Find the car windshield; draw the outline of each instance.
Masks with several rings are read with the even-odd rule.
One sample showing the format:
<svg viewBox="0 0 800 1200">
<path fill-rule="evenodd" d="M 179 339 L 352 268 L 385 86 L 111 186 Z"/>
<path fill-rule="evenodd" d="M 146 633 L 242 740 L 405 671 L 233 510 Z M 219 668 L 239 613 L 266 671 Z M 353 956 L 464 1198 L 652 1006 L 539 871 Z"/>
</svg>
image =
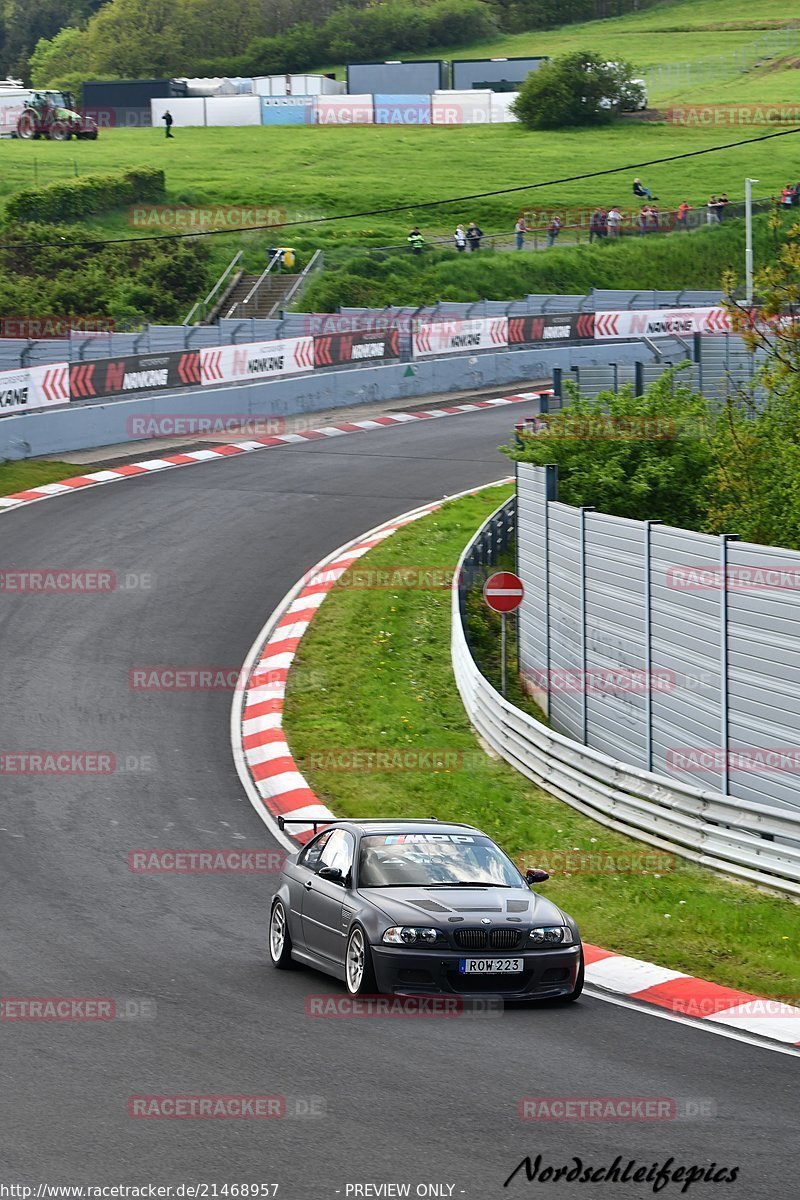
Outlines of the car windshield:
<svg viewBox="0 0 800 1200">
<path fill-rule="evenodd" d="M 65 108 L 68 107 L 65 97 L 61 92 L 48 92 L 46 95 L 46 99 L 56 107 L 61 107 Z"/>
<path fill-rule="evenodd" d="M 524 880 L 508 858 L 489 838 L 478 834 L 392 833 L 368 835 L 361 839 L 359 862 L 359 887 L 388 887 L 415 886 L 432 887 L 483 886 L 524 887 Z"/>
</svg>

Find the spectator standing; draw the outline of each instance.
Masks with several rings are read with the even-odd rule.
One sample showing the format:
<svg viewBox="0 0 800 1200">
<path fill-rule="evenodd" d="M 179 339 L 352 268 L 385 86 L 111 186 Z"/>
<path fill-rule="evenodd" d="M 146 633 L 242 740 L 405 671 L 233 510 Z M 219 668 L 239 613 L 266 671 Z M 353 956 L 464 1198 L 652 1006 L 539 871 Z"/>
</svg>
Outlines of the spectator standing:
<svg viewBox="0 0 800 1200">
<path fill-rule="evenodd" d="M 475 252 L 479 250 L 483 231 L 478 227 L 474 221 L 471 221 L 466 232 L 467 241 L 469 246 L 470 252 Z"/>
<path fill-rule="evenodd" d="M 794 185 L 794 191 L 793 202 L 795 206 L 800 205 L 800 181 Z"/>
<path fill-rule="evenodd" d="M 659 198 L 653 196 L 650 189 L 644 186 L 638 176 L 634 181 L 632 186 L 633 194 L 640 199 L 646 198 L 648 201 Z"/>
<path fill-rule="evenodd" d="M 418 227 L 416 225 L 410 232 L 407 239 L 412 253 L 417 254 L 421 253 L 424 245 L 424 239 Z"/>
<path fill-rule="evenodd" d="M 782 207 L 792 207 L 794 200 L 794 189 L 791 184 L 787 184 L 782 191 L 780 203 Z"/>
<path fill-rule="evenodd" d="M 524 215 L 521 214 L 515 225 L 515 240 L 516 250 L 521 251 L 524 246 L 524 234 L 529 231 L 526 224 Z"/>
<path fill-rule="evenodd" d="M 679 206 L 677 212 L 677 227 L 684 230 L 688 229 L 688 213 L 690 210 L 690 206 L 687 201 L 683 200 Z"/>
<path fill-rule="evenodd" d="M 607 230 L 606 219 L 604 210 L 600 208 L 596 208 L 592 214 L 590 219 L 589 242 L 591 244 L 595 238 L 602 240 L 606 235 Z"/>
<path fill-rule="evenodd" d="M 720 221 L 724 218 L 726 208 L 729 204 L 729 200 L 726 193 L 721 193 L 718 200 L 719 207 L 718 210 Z"/>
<path fill-rule="evenodd" d="M 614 204 L 608 212 L 606 220 L 607 224 L 608 236 L 613 239 L 619 238 L 620 234 L 620 229 L 622 221 L 622 214 L 617 206 Z"/>
<path fill-rule="evenodd" d="M 560 233 L 562 224 L 560 217 L 554 214 L 549 224 L 547 231 L 547 246 L 550 248 L 554 246 L 556 240 Z"/>
<path fill-rule="evenodd" d="M 456 249 L 460 252 L 466 251 L 467 239 L 463 225 L 459 224 L 456 229 L 454 235 L 454 241 Z"/>
<path fill-rule="evenodd" d="M 648 219 L 648 231 L 656 233 L 660 232 L 660 213 L 657 205 L 651 205 L 649 210 Z"/>
<path fill-rule="evenodd" d="M 638 216 L 637 221 L 639 229 L 639 235 L 642 236 L 647 234 L 649 230 L 649 219 L 650 209 L 648 205 L 643 205 Z"/>
<path fill-rule="evenodd" d="M 715 195 L 711 195 L 707 203 L 707 224 L 716 224 L 720 223 L 720 208 L 719 201 Z"/>
<path fill-rule="evenodd" d="M 173 123 L 173 118 L 168 109 L 163 113 L 162 119 L 165 124 L 165 134 L 166 138 L 172 138 L 173 136 L 171 130 Z"/>
</svg>

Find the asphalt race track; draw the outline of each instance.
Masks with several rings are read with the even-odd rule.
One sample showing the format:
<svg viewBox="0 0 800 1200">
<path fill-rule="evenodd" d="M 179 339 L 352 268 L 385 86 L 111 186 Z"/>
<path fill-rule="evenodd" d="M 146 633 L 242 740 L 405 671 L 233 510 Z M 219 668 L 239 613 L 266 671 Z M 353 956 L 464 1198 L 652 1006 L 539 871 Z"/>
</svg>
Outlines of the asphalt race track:
<svg viewBox="0 0 800 1200">
<path fill-rule="evenodd" d="M 483 1199 L 503 1196 L 642 1197 L 654 1194 L 649 1183 L 527 1182 L 522 1170 L 507 1189 L 502 1184 L 527 1153 L 546 1164 L 610 1165 L 614 1158 L 740 1169 L 735 1183 L 670 1183 L 658 1195 L 783 1200 L 797 1197 L 798 1059 L 588 997 L 570 1009 L 512 1010 L 497 1018 L 325 1020 L 304 1015 L 308 995 L 342 991 L 335 982 L 308 971 L 276 973 L 267 962 L 266 925 L 271 876 L 134 874 L 127 857 L 136 848 L 276 847 L 238 785 L 229 744 L 230 692 L 142 693 L 129 689 L 129 670 L 142 665 L 239 667 L 268 613 L 302 572 L 346 540 L 416 505 L 508 474 L 508 463 L 496 451 L 520 412 L 500 409 L 266 451 L 88 490 L 0 515 L 0 568 L 97 568 L 112 571 L 130 586 L 97 596 L 0 595 L 0 748 L 112 751 L 119 767 L 112 777 L 0 777 L 0 992 L 4 996 L 106 997 L 147 1002 L 152 1015 L 102 1022 L 0 1022 L 0 1181 L 17 1184 L 278 1183 L 281 1200 L 403 1193 L 351 1190 L 357 1184 L 447 1185 L 426 1194 Z M 516 1104 L 521 1097 L 666 1097 L 700 1106 L 703 1118 L 657 1121 L 521 1123 Z M 288 1115 L 274 1120 L 136 1120 L 128 1116 L 129 1096 L 176 1094 L 283 1094 Z"/>
</svg>

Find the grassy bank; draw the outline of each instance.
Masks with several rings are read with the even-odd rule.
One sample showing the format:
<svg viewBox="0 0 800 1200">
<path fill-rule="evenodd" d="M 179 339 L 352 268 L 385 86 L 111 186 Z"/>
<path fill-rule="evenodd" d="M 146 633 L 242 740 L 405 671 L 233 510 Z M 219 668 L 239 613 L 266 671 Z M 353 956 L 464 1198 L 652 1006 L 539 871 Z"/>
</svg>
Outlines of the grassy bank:
<svg viewBox="0 0 800 1200">
<path fill-rule="evenodd" d="M 501 842 L 516 860 L 553 862 L 561 855 L 651 856 L 652 849 L 605 829 L 533 786 L 504 763 L 489 758 L 480 749 L 466 717 L 451 672 L 449 653 L 449 590 L 340 590 L 331 592 L 302 643 L 297 666 L 290 675 L 286 717 L 289 742 L 312 785 L 339 815 L 430 815 L 475 823 Z M 638 873 L 589 870 L 555 873 L 544 890 L 577 917 L 586 940 L 734 987 L 787 1000 L 800 995 L 800 906 L 679 861 Z M 459 501 L 401 531 L 359 562 L 359 568 L 416 564 L 451 569 L 472 532 L 509 492 L 503 487 Z M 343 763 L 351 750 L 381 750 L 448 752 L 450 769 L 382 772 L 319 768 L 333 760 L 318 756 L 326 752 Z M 306 668 L 325 680 L 325 686 L 308 692 L 292 682 L 304 679 Z"/>
<path fill-rule="evenodd" d="M 7 495 L 75 476 L 81 473 L 79 468 L 72 464 L 55 461 L 38 460 L 21 462 L 0 462 L 0 495 Z"/>
</svg>

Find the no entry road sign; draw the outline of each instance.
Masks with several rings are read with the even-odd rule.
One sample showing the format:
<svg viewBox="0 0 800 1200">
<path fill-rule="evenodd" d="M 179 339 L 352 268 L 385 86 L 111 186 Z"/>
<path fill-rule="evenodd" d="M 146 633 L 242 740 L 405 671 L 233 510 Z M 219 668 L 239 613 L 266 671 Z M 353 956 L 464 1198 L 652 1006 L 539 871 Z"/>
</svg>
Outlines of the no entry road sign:
<svg viewBox="0 0 800 1200">
<path fill-rule="evenodd" d="M 515 611 L 521 603 L 524 596 L 524 589 L 521 579 L 515 574 L 511 572 L 496 572 L 489 577 L 484 586 L 483 593 L 485 601 L 490 608 L 497 612 L 505 614 Z"/>
</svg>

